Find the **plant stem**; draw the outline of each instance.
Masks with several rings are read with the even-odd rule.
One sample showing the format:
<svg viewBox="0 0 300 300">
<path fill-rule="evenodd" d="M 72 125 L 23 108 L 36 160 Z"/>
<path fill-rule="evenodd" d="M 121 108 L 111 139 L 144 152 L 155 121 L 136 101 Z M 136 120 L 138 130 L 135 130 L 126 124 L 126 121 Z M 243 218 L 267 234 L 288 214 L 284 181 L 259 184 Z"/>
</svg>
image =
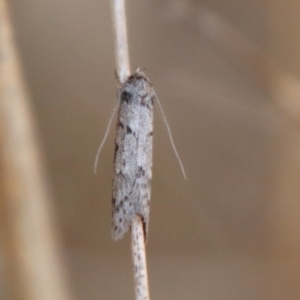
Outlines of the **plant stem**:
<svg viewBox="0 0 300 300">
<path fill-rule="evenodd" d="M 65 285 L 64 273 L 57 243 L 56 232 L 53 225 L 51 201 L 49 197 L 42 161 L 35 130 L 35 124 L 29 99 L 23 79 L 19 58 L 14 40 L 12 24 L 8 9 L 9 1 L 0 0 L 0 94 L 0 217 L 1 247 L 3 251 L 7 283 L 7 298 L 17 300 L 65 300 L 70 299 L 69 293 Z"/>
<path fill-rule="evenodd" d="M 111 0 L 112 6 L 114 30 L 115 42 L 115 52 L 117 71 L 118 76 L 120 83 L 124 83 L 126 79 L 130 74 L 129 57 L 128 49 L 127 32 L 126 21 L 125 4 L 125 0 Z"/>
<path fill-rule="evenodd" d="M 146 300 L 150 299 L 149 295 L 148 278 L 147 272 L 146 255 L 145 249 L 144 234 L 142 221 L 140 217 L 136 216 L 132 224 L 131 231 L 131 242 L 132 256 L 134 269 L 136 296 L 136 300 Z"/>
<path fill-rule="evenodd" d="M 142 219 L 137 215 L 131 225 L 132 248 L 131 246 L 134 271 L 136 300 L 150 300 L 149 294 L 147 270 L 145 247 L 145 242 Z M 126 23 L 125 0 L 111 0 L 112 8 L 115 39 L 115 51 L 117 70 L 118 77 L 121 84 L 125 82 L 126 78 L 130 75 L 129 56 L 128 51 L 127 30 Z"/>
</svg>

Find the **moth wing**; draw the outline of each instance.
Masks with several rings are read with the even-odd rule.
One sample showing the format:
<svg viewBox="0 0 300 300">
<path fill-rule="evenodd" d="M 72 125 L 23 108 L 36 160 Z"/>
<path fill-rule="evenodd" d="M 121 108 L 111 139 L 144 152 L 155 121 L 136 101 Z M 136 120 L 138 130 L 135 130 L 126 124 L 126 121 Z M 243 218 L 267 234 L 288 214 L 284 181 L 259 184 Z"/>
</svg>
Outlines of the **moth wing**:
<svg viewBox="0 0 300 300">
<path fill-rule="evenodd" d="M 113 196 L 113 220 L 112 235 L 115 240 L 122 238 L 131 226 L 134 217 L 138 215 L 142 218 L 144 226 L 144 231 L 146 236 L 148 229 L 149 215 L 150 187 L 152 160 L 152 142 L 153 120 L 153 97 L 155 96 L 151 86 L 146 79 L 138 74 L 135 75 L 125 83 L 120 91 L 120 104 L 117 131 L 114 171 Z"/>
</svg>

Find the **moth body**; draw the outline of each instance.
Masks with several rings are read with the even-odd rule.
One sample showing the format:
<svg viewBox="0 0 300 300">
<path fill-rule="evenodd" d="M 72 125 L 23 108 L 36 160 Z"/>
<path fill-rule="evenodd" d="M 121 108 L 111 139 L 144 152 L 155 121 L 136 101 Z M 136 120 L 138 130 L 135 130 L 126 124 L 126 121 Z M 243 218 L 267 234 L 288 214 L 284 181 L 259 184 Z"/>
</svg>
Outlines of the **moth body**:
<svg viewBox="0 0 300 300">
<path fill-rule="evenodd" d="M 147 237 L 149 218 L 149 208 L 151 189 L 152 167 L 152 151 L 153 129 L 153 107 L 156 100 L 156 95 L 149 81 L 141 71 L 135 71 L 125 82 L 120 89 L 118 95 L 119 107 L 115 148 L 113 190 L 112 204 L 113 208 L 112 235 L 115 240 L 121 239 L 130 227 L 134 217 L 137 215 L 141 217 L 143 222 L 145 238 Z"/>
</svg>

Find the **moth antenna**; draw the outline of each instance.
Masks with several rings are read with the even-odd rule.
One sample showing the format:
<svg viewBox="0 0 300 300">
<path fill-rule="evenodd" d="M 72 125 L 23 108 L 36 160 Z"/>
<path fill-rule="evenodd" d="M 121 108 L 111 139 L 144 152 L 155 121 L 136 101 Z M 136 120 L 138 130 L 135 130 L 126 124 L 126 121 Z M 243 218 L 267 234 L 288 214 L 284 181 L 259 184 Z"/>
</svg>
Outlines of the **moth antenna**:
<svg viewBox="0 0 300 300">
<path fill-rule="evenodd" d="M 104 144 L 107 138 L 111 124 L 112 121 L 114 116 L 119 103 L 120 102 L 117 102 L 114 108 L 108 124 L 104 137 L 102 140 L 97 152 L 95 159 L 94 168 L 94 174 L 98 173 L 97 172 L 97 169 L 99 157 L 100 154 Z"/>
<path fill-rule="evenodd" d="M 187 178 L 185 170 L 182 162 L 178 152 L 177 150 L 174 142 L 173 139 L 169 125 L 164 112 L 161 104 L 157 96 L 156 97 L 159 107 L 161 113 L 168 132 L 171 144 L 174 151 L 177 159 L 179 163 L 184 179 L 187 180 Z"/>
</svg>

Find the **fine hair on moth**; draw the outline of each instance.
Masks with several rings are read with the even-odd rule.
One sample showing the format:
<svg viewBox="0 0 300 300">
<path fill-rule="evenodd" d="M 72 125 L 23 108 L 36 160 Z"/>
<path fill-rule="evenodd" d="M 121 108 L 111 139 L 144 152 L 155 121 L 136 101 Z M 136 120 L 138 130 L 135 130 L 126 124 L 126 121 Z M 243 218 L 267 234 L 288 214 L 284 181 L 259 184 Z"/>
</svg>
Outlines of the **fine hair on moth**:
<svg viewBox="0 0 300 300">
<path fill-rule="evenodd" d="M 169 135 L 172 147 L 174 151 L 182 172 L 185 179 L 187 179 L 185 171 L 171 135 L 171 131 L 159 100 L 149 80 L 141 70 L 137 69 L 133 74 L 128 77 L 118 90 L 118 99 L 110 119 L 103 139 L 99 147 L 96 157 L 94 167 L 94 172 L 96 173 L 99 156 L 108 134 L 113 118 L 118 106 L 119 106 L 116 135 L 114 162 L 113 193 L 112 198 L 112 237 L 116 240 L 121 239 L 129 229 L 135 216 L 139 216 L 143 222 L 143 226 L 145 239 L 147 239 L 149 221 L 152 169 L 153 127 L 153 110 L 155 102 L 157 102 Z"/>
</svg>

